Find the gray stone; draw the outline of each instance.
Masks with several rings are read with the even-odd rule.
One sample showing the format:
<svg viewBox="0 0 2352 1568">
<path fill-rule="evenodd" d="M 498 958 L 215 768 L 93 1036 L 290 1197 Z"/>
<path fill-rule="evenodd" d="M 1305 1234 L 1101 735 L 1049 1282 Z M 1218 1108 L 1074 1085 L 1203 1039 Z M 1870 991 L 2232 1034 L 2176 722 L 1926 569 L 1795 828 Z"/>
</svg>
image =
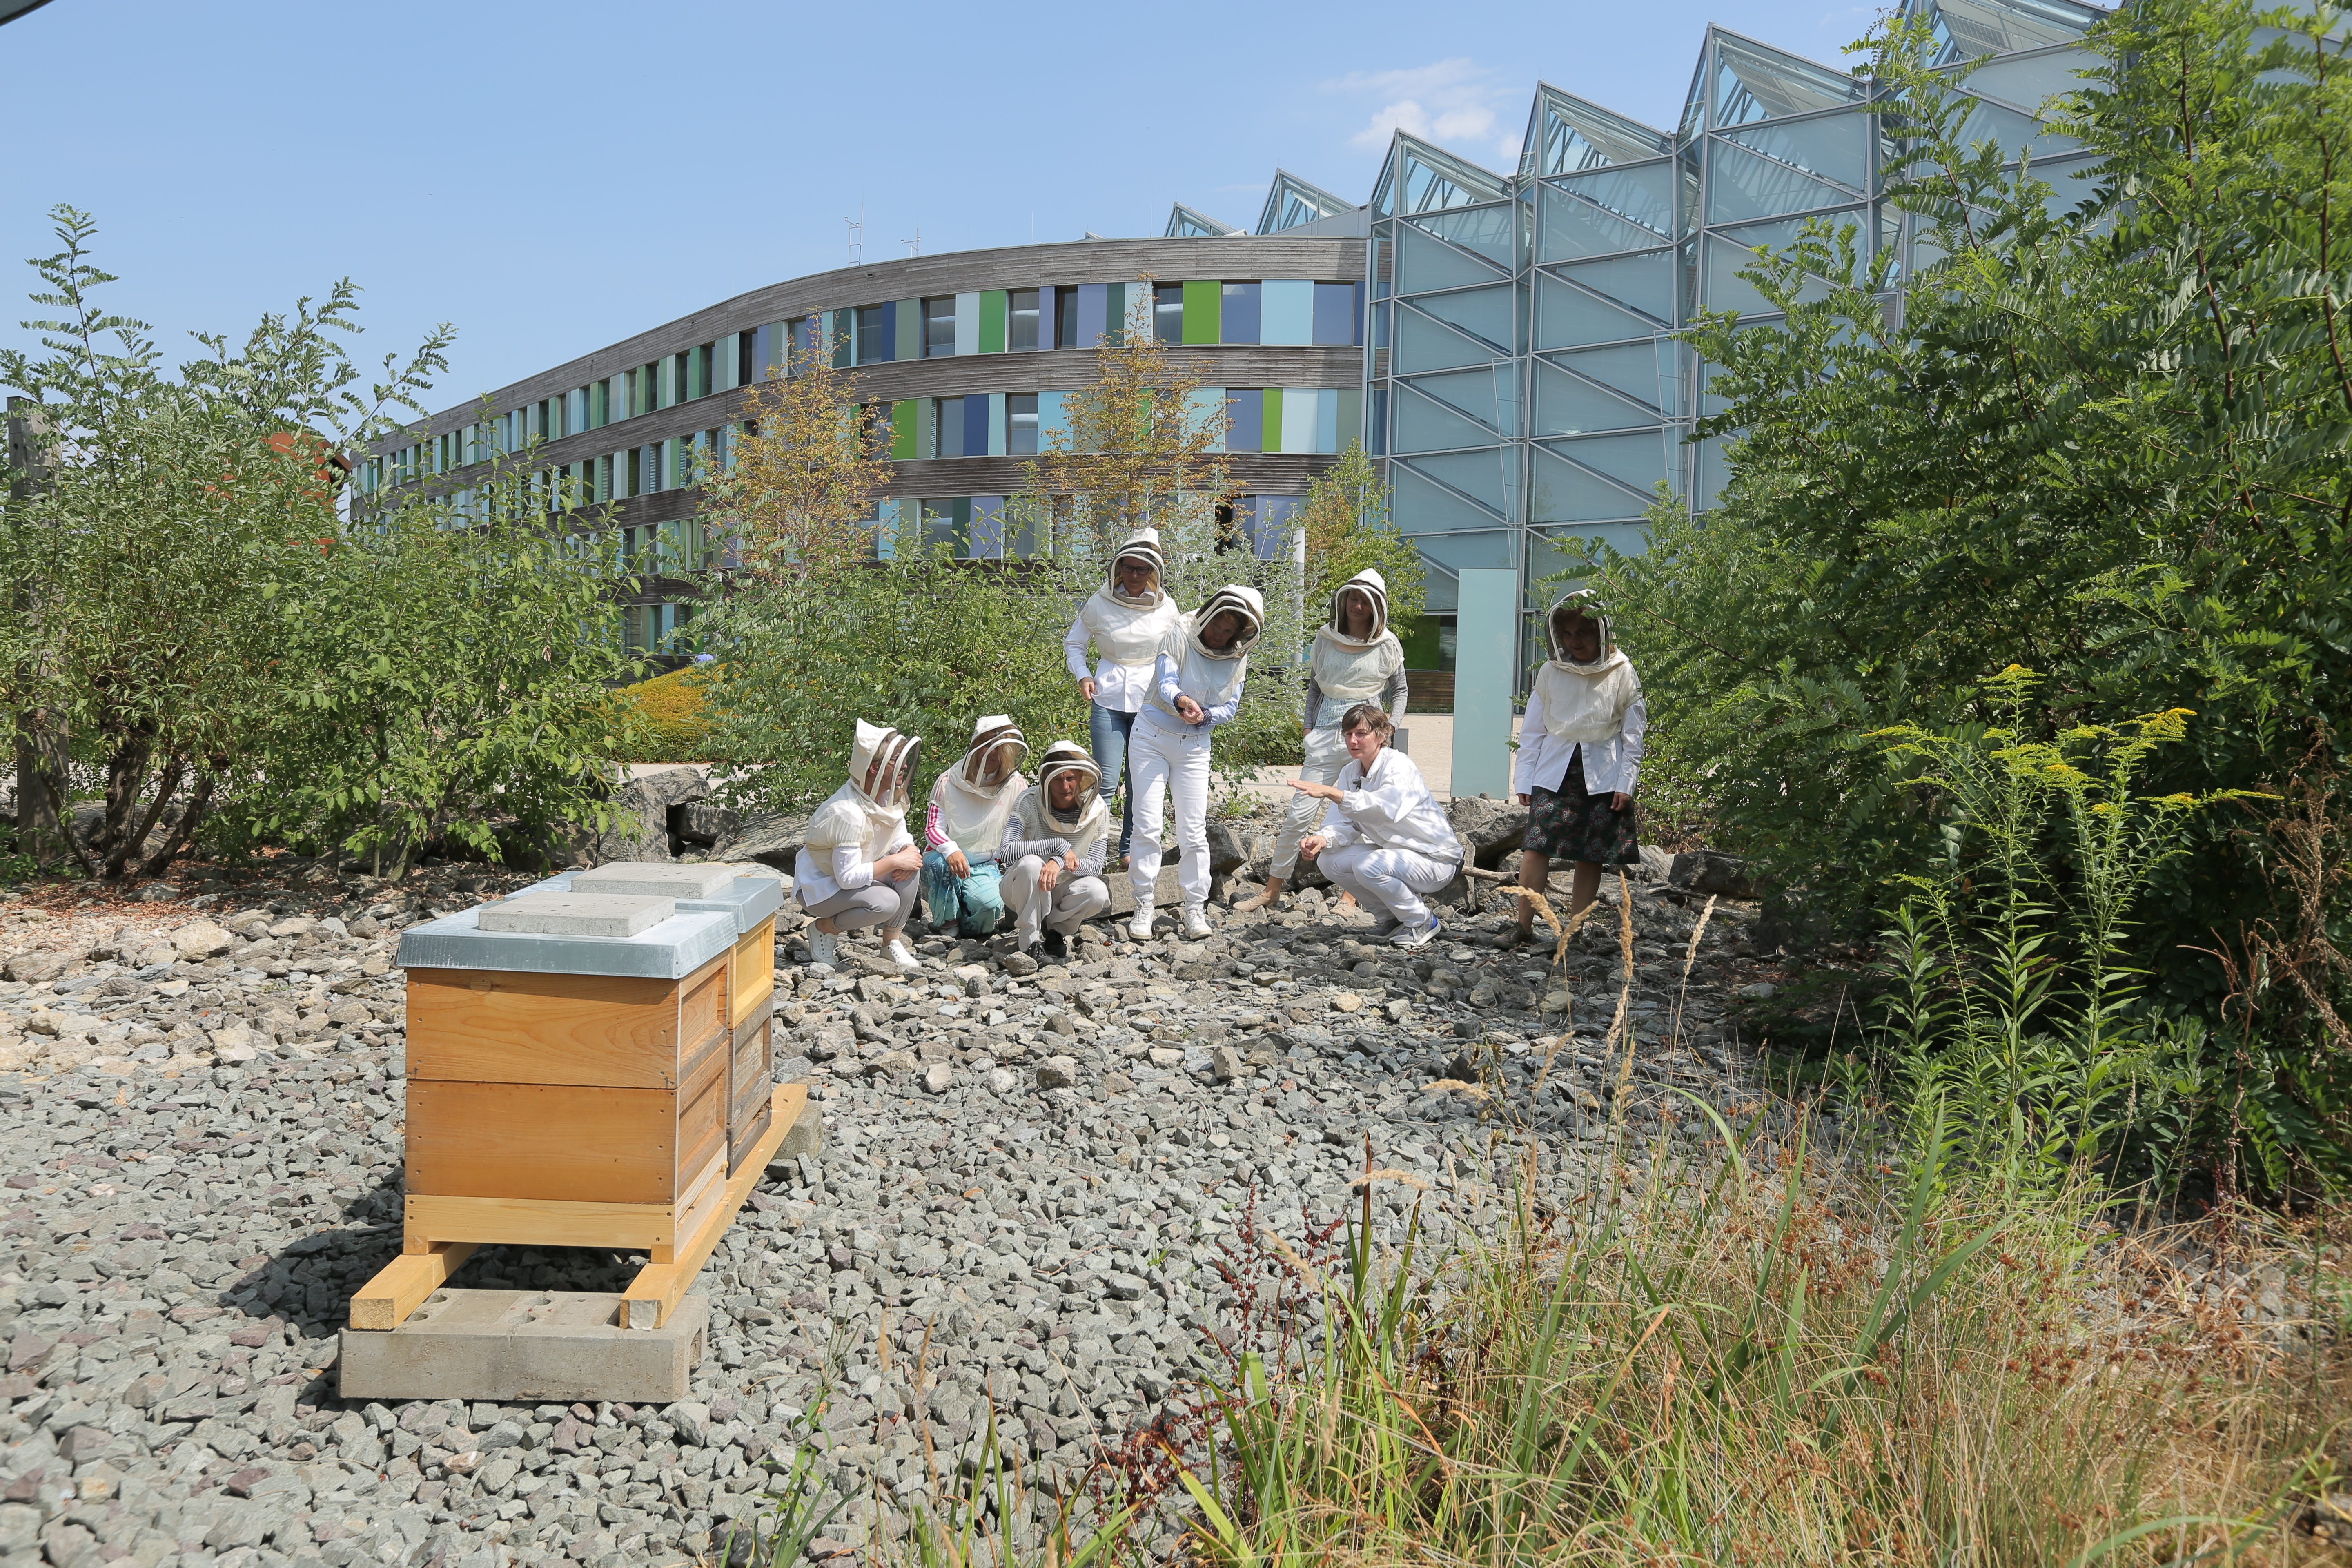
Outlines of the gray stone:
<svg viewBox="0 0 2352 1568">
<path fill-rule="evenodd" d="M 1473 863 L 1485 869 L 1498 869 L 1504 859 L 1522 847 L 1528 817 L 1528 808 L 1511 800 L 1497 800 L 1483 795 L 1453 798 L 1445 811 L 1457 834 L 1468 846 Z"/>
<path fill-rule="evenodd" d="M 1667 879 L 1671 887 L 1700 896 L 1714 895 L 1746 900 L 1755 896 L 1744 860 L 1715 851 L 1703 849 L 1675 855 L 1671 861 Z"/>
<path fill-rule="evenodd" d="M 68 953 L 53 951 L 34 951 L 13 955 L 5 965 L 5 977 L 11 982 L 40 984 L 54 980 L 70 966 L 73 959 Z"/>
<path fill-rule="evenodd" d="M 624 939 L 640 934 L 677 913 L 675 900 L 669 897 L 551 893 L 532 894 L 487 906 L 477 916 L 478 928 L 484 932 L 595 938 Z"/>
<path fill-rule="evenodd" d="M 955 1075 L 946 1062 L 935 1062 L 926 1068 L 922 1080 L 925 1088 L 930 1094 L 939 1095 L 946 1093 L 953 1084 Z"/>
<path fill-rule="evenodd" d="M 789 874 L 793 871 L 809 821 L 807 814 L 774 813 L 752 815 L 743 819 L 739 829 L 714 846 L 714 853 L 734 861 L 756 861 Z"/>
<path fill-rule="evenodd" d="M 678 1402 L 669 1405 L 663 1412 L 663 1418 L 669 1422 L 681 1442 L 697 1447 L 704 1446 L 708 1440 L 711 1408 L 704 1403 Z"/>
<path fill-rule="evenodd" d="M 229 932 L 209 920 L 199 919 L 171 932 L 171 941 L 182 958 L 191 962 L 197 962 L 228 952 L 236 943 Z"/>
<path fill-rule="evenodd" d="M 1077 1081 L 1077 1066 L 1075 1058 L 1067 1056 L 1054 1056 L 1045 1059 L 1036 1069 L 1036 1086 L 1042 1089 L 1074 1087 Z"/>
</svg>

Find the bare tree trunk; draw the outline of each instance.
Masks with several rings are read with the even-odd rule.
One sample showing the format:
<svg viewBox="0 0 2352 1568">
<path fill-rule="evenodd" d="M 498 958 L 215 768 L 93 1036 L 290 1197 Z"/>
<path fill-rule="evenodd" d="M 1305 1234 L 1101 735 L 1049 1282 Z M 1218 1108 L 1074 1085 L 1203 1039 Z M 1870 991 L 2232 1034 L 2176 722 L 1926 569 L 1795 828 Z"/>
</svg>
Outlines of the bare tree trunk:
<svg viewBox="0 0 2352 1568">
<path fill-rule="evenodd" d="M 217 773 L 208 771 L 200 778 L 181 818 L 163 845 L 140 867 L 138 875 L 150 878 L 160 876 L 194 835 L 209 807 Z"/>
<path fill-rule="evenodd" d="M 134 831 L 118 844 L 109 862 L 109 876 L 121 877 L 130 861 L 144 849 L 147 838 L 162 817 L 184 777 L 186 760 L 183 754 L 174 753 L 169 757 L 158 781 L 153 803 L 147 811 L 140 816 Z"/>
<path fill-rule="evenodd" d="M 107 761 L 104 816 L 93 847 L 101 862 L 101 875 L 110 879 L 121 878 L 127 862 L 139 852 L 142 838 L 126 833 L 138 813 L 138 802 L 152 752 L 153 727 L 142 721 L 120 735 Z"/>
<path fill-rule="evenodd" d="M 48 730 L 36 712 L 19 713 L 16 736 L 18 851 L 29 854 L 44 870 L 59 863 L 71 851 L 60 814 L 68 790 L 65 739 Z"/>
</svg>

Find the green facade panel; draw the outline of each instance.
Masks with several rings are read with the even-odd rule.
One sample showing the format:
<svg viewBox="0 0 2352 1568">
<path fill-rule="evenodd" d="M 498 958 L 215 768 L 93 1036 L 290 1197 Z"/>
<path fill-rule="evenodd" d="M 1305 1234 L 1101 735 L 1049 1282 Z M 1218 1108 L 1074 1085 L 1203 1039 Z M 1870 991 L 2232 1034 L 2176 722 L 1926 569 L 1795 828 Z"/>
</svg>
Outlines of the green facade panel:
<svg viewBox="0 0 2352 1568">
<path fill-rule="evenodd" d="M 916 399 L 895 401 L 891 406 L 891 428 L 890 457 L 894 459 L 913 459 L 918 457 L 917 441 L 919 426 Z"/>
<path fill-rule="evenodd" d="M 1181 342 L 1186 345 L 1215 345 L 1222 342 L 1222 321 L 1223 282 L 1219 279 L 1187 280 L 1183 283 Z"/>
<path fill-rule="evenodd" d="M 980 295 L 979 352 L 985 353 L 1006 352 L 1008 299 L 1006 290 L 984 290 Z"/>
<path fill-rule="evenodd" d="M 1268 389 L 1264 395 L 1260 450 L 1268 453 L 1282 452 L 1283 405 L 1285 401 L 1280 389 Z"/>
</svg>

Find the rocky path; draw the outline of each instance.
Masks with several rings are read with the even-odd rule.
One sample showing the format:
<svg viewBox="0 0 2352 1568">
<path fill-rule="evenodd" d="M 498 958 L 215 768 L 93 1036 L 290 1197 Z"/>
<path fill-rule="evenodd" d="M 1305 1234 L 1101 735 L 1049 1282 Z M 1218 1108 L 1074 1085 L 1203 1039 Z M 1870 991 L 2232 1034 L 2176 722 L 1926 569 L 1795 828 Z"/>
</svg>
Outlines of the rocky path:
<svg viewBox="0 0 2352 1568">
<path fill-rule="evenodd" d="M 924 973 L 901 978 L 853 945 L 839 973 L 810 971 L 793 931 L 779 938 L 779 1076 L 809 1079 L 824 1123 L 824 1152 L 774 1166 L 701 1280 L 715 1307 L 712 1352 L 681 1405 L 345 1405 L 331 1364 L 347 1295 L 398 1248 L 403 1046 L 397 929 L 513 884 L 485 879 L 400 900 L 340 884 L 120 913 L 1 910 L 0 1203 L 0 1563 L 676 1563 L 709 1549 L 712 1528 L 753 1508 L 764 1471 L 814 1431 L 815 1470 L 842 1502 L 829 1541 L 890 1533 L 984 1437 L 990 1410 L 1034 1499 L 1065 1489 L 1188 1378 L 1221 1372 L 1235 1302 L 1217 1268 L 1251 1203 L 1279 1235 L 1339 1216 L 1367 1160 L 1403 1174 L 1375 1186 L 1381 1224 L 1395 1228 L 1416 1199 L 1441 1233 L 1475 1207 L 1481 1183 L 1533 1151 L 1540 1180 L 1570 1179 L 1613 1116 L 1677 1138 L 1703 1135 L 1686 1092 L 1727 1107 L 1743 1093 L 1721 1018 L 1750 916 L 1718 905 L 1683 983 L 1698 904 L 1650 879 L 1633 883 L 1633 1069 L 1602 1047 L 1622 986 L 1616 912 L 1589 925 L 1557 976 L 1541 952 L 1496 951 L 1501 905 L 1412 954 L 1365 941 L 1368 922 L 1310 891 L 1274 916 L 1232 916 L 1208 942 L 1133 943 L 1099 928 L 1068 963 L 1036 969 L 994 944 L 923 941 Z M 635 1265 L 612 1254 L 486 1247 L 456 1284 L 616 1289 Z"/>
</svg>

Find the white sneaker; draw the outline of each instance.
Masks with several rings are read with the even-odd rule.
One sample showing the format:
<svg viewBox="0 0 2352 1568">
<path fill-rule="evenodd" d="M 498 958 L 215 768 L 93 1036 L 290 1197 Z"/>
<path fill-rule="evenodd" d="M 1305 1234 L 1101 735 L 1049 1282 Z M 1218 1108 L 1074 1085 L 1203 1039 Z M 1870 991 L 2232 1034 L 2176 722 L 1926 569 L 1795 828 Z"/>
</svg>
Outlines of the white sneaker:
<svg viewBox="0 0 2352 1568">
<path fill-rule="evenodd" d="M 1183 932 L 1186 937 L 1192 940 L 1205 939 L 1213 933 L 1206 916 L 1204 907 L 1197 904 L 1187 904 L 1183 917 Z"/>
<path fill-rule="evenodd" d="M 812 964 L 837 967 L 839 939 L 838 933 L 813 931 L 810 935 L 809 943 Z"/>
<path fill-rule="evenodd" d="M 1139 942 L 1150 940 L 1152 932 L 1153 910 L 1150 904 L 1139 901 L 1129 923 L 1129 931 L 1131 936 Z"/>
<path fill-rule="evenodd" d="M 1401 926 L 1389 939 L 1393 945 L 1405 949 L 1416 948 L 1426 943 L 1441 932 L 1444 928 L 1440 921 L 1433 915 L 1424 925 L 1413 926 Z"/>
<path fill-rule="evenodd" d="M 919 971 L 921 964 L 908 948 L 903 939 L 893 939 L 885 946 L 885 957 L 902 972 L 911 973 Z"/>
</svg>

